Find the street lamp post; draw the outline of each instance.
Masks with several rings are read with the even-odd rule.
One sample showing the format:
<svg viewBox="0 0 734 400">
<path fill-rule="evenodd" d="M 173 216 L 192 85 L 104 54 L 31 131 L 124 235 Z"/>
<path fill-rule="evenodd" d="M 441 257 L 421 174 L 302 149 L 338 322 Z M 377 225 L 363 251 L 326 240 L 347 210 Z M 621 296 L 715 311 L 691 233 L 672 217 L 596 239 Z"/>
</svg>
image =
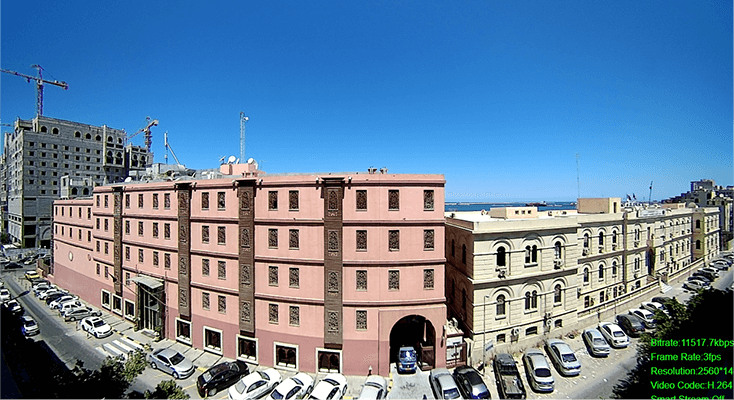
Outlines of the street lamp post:
<svg viewBox="0 0 734 400">
<path fill-rule="evenodd" d="M 484 295 L 483 308 L 483 322 L 482 345 L 482 368 L 486 374 L 486 317 L 486 305 L 487 299 L 491 296 L 487 295 Z"/>
</svg>

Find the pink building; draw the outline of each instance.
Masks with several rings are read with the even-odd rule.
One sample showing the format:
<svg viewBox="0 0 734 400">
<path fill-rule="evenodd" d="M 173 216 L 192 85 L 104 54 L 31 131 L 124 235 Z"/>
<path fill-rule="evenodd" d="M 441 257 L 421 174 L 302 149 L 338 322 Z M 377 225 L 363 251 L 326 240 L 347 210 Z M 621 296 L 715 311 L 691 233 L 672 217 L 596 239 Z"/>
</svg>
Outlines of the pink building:
<svg viewBox="0 0 734 400">
<path fill-rule="evenodd" d="M 156 331 L 164 336 L 226 357 L 243 359 L 254 363 L 310 372 L 337 371 L 347 374 L 366 374 L 371 366 L 377 374 L 387 375 L 400 345 L 415 345 L 427 367 L 445 367 L 446 351 L 442 328 L 447 320 L 444 291 L 444 176 L 377 173 L 373 168 L 369 173 L 264 175 L 245 164 L 221 166 L 224 178 L 124 184 L 95 187 L 93 198 L 62 200 L 54 202 L 54 261 L 48 277 L 92 304 L 109 309 L 138 328 Z"/>
</svg>

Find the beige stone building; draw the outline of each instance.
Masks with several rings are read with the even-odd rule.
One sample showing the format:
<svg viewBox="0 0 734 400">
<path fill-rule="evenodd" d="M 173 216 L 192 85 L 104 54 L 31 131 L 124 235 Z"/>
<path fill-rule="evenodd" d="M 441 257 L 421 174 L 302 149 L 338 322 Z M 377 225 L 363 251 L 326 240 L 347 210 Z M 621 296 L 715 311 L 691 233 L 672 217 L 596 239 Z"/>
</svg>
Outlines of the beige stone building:
<svg viewBox="0 0 734 400">
<path fill-rule="evenodd" d="M 446 234 L 446 288 L 449 317 L 456 318 L 467 335 L 473 364 L 482 361 L 482 347 L 490 354 L 495 350 L 510 351 L 537 345 L 547 337 L 556 337 L 607 320 L 666 288 L 671 281 L 682 279 L 685 271 L 698 266 L 718 251 L 718 210 L 713 208 L 687 208 L 679 203 L 656 208 L 621 202 L 620 198 L 579 199 L 577 210 L 538 211 L 536 207 L 516 207 L 496 208 L 489 211 L 447 213 Z M 700 240 L 701 251 L 694 251 L 695 240 Z M 702 221 L 697 232 L 695 227 L 697 219 Z"/>
</svg>

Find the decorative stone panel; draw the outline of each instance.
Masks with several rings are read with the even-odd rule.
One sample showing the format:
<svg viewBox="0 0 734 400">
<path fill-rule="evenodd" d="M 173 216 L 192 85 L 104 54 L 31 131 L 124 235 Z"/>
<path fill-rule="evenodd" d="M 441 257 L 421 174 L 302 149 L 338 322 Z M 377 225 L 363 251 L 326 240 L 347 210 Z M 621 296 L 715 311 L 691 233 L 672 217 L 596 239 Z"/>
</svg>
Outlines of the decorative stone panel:
<svg viewBox="0 0 734 400">
<path fill-rule="evenodd" d="M 423 279 L 424 283 L 423 285 L 424 289 L 433 289 L 434 287 L 434 269 L 424 269 Z"/>
<path fill-rule="evenodd" d="M 289 210 L 298 210 L 299 208 L 299 191 L 295 190 L 291 190 L 293 191 L 289 191 Z"/>
<path fill-rule="evenodd" d="M 244 323 L 248 323 L 252 322 L 251 302 L 247 301 L 241 301 L 240 304 L 240 322 Z"/>
<path fill-rule="evenodd" d="M 252 284 L 251 277 L 251 266 L 249 265 L 242 265 L 240 269 L 241 273 L 240 274 L 240 281 L 241 281 L 243 285 L 249 286 Z"/>
<path fill-rule="evenodd" d="M 339 312 L 335 311 L 329 311 L 328 313 L 327 330 L 328 332 L 333 333 L 337 333 L 340 331 L 339 320 Z"/>
<path fill-rule="evenodd" d="M 365 230 L 357 230 L 356 233 L 356 250 L 361 251 L 366 251 L 367 249 L 367 231 Z"/>
<path fill-rule="evenodd" d="M 358 210 L 362 211 L 367 210 L 367 191 L 365 190 L 357 190 L 356 193 L 356 210 Z"/>
<path fill-rule="evenodd" d="M 289 232 L 289 248 L 292 249 L 299 249 L 299 230 L 295 229 L 290 229 Z"/>
<path fill-rule="evenodd" d="M 356 290 L 366 291 L 367 289 L 367 270 L 357 270 L 356 273 Z"/>
<path fill-rule="evenodd" d="M 188 306 L 188 297 L 186 289 L 182 288 L 180 288 L 179 291 L 179 305 L 182 306 Z"/>
<path fill-rule="evenodd" d="M 389 210 L 399 210 L 400 206 L 399 195 L 399 190 L 389 190 L 388 193 L 388 206 Z"/>
<path fill-rule="evenodd" d="M 241 247 L 249 249 L 250 247 L 250 232 L 249 228 L 245 227 L 241 229 Z"/>
<path fill-rule="evenodd" d="M 178 239 L 178 286 L 185 292 L 186 302 L 179 302 L 179 313 L 181 317 L 188 320 L 191 316 L 191 307 L 190 303 L 191 289 L 191 271 L 190 264 L 191 260 L 190 251 L 191 238 L 190 225 L 190 221 L 191 211 L 190 207 L 191 201 L 191 183 L 188 182 L 176 183 L 178 211 L 178 230 L 179 234 Z"/>
<path fill-rule="evenodd" d="M 432 230 L 424 230 L 424 250 L 434 250 L 434 230 L 430 229 Z"/>
<path fill-rule="evenodd" d="M 340 249 L 339 244 L 339 240 L 338 231 L 334 230 L 330 230 L 328 233 L 328 250 L 330 253 L 335 252 L 339 252 Z"/>
<path fill-rule="evenodd" d="M 434 190 L 424 190 L 424 210 L 434 210 Z"/>
<path fill-rule="evenodd" d="M 328 210 L 331 211 L 335 211 L 339 209 L 338 204 L 338 191 L 335 189 L 331 189 L 329 190 L 328 191 Z"/>
<path fill-rule="evenodd" d="M 340 285 L 339 284 L 339 276 L 337 272 L 333 271 L 329 271 L 328 282 L 328 291 L 331 293 L 338 293 Z"/>
</svg>

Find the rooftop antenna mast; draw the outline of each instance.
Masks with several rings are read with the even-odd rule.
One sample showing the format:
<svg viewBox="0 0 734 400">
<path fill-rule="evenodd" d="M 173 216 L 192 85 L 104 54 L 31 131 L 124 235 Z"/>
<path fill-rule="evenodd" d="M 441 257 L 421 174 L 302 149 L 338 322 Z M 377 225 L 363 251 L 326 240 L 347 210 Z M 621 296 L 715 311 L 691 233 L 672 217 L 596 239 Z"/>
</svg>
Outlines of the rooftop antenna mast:
<svg viewBox="0 0 734 400">
<path fill-rule="evenodd" d="M 242 110 L 240 113 L 240 160 L 245 160 L 245 135 L 246 123 L 249 119 Z"/>
<path fill-rule="evenodd" d="M 579 160 L 580 156 L 579 153 L 576 153 L 575 158 L 576 158 L 577 174 L 577 199 L 580 198 L 580 187 L 579 168 Z"/>
<path fill-rule="evenodd" d="M 648 203 L 651 204 L 651 198 L 653 187 L 653 181 L 651 181 L 649 189 L 650 189 Z"/>
</svg>

